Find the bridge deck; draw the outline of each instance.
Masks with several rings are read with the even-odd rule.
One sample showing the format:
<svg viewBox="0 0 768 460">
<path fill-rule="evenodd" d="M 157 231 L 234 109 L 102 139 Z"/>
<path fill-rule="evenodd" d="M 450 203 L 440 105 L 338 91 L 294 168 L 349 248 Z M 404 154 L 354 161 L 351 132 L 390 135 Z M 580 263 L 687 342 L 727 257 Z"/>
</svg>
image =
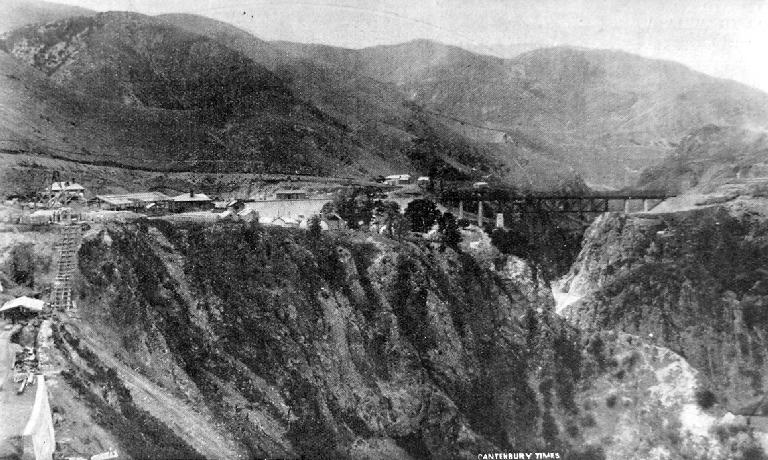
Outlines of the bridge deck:
<svg viewBox="0 0 768 460">
<path fill-rule="evenodd" d="M 481 199 L 485 201 L 507 201 L 546 200 L 637 200 L 641 199 L 662 200 L 676 196 L 668 193 L 655 191 L 627 191 L 582 193 L 566 193 L 536 192 L 524 193 L 502 189 L 461 189 L 441 192 L 440 199 L 446 201 L 458 201 L 462 200 L 475 201 Z"/>
</svg>

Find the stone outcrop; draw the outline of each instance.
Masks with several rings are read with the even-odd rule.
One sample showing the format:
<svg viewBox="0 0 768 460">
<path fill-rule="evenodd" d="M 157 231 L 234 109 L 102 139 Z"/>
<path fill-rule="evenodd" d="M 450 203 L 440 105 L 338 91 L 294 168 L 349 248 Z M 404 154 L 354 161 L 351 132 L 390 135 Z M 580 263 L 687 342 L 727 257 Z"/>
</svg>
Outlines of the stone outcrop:
<svg viewBox="0 0 768 460">
<path fill-rule="evenodd" d="M 578 427 L 579 410 L 574 401 L 581 366 L 579 333 L 528 300 L 514 285 L 481 266 L 470 255 L 362 235 L 342 235 L 314 240 L 305 232 L 237 224 L 220 227 L 140 225 L 110 227 L 85 239 L 80 252 L 80 320 L 61 325 L 57 335 L 72 364 L 68 382 L 91 398 L 94 411 L 112 415 L 131 427 L 133 410 L 170 428 L 178 442 L 194 447 L 193 433 L 164 422 L 162 410 L 143 405 L 136 386 L 155 386 L 183 405 L 194 407 L 201 424 L 234 442 L 232 453 L 242 456 L 309 456 L 316 458 L 474 458 L 480 453 L 510 449 L 578 451 L 583 448 L 578 429 L 565 432 L 565 422 Z M 150 446 L 121 446 L 130 455 L 140 456 Z M 556 381 L 556 385 L 539 388 L 542 380 Z"/>
<path fill-rule="evenodd" d="M 730 410 L 739 410 L 765 393 L 764 383 L 768 370 L 765 365 L 766 333 L 768 326 L 768 272 L 764 267 L 768 249 L 768 224 L 761 199 L 738 199 L 727 204 L 661 214 L 605 215 L 598 219 L 586 233 L 584 246 L 570 273 L 560 282 L 559 290 L 571 296 L 572 304 L 562 312 L 575 326 L 590 330 L 612 329 L 631 333 L 681 354 L 700 373 L 705 385 L 714 392 L 719 403 Z"/>
</svg>

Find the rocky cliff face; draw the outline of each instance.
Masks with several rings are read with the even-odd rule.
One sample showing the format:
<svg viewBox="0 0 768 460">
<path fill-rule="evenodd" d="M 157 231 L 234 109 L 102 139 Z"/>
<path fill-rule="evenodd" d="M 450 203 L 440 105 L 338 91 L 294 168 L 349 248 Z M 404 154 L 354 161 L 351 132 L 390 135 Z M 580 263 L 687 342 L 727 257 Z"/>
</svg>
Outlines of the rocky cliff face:
<svg viewBox="0 0 768 460">
<path fill-rule="evenodd" d="M 243 225 L 219 228 L 158 226 L 111 227 L 88 238 L 80 250 L 80 319 L 63 323 L 55 334 L 70 366 L 66 381 L 87 396 L 94 412 L 142 432 L 138 424 L 157 428 L 155 437 L 139 443 L 140 436 L 125 436 L 124 451 L 139 458 L 155 449 L 184 455 L 192 451 L 211 457 L 211 444 L 223 445 L 225 456 L 309 456 L 315 458 L 476 458 L 478 453 L 510 449 L 543 450 L 580 448 L 579 409 L 574 400 L 582 364 L 578 332 L 545 314 L 537 315 L 521 295 L 466 255 L 390 240 L 348 236 L 313 240 L 304 232 L 269 230 Z M 206 435 L 202 438 L 159 407 L 187 407 L 188 415 Z M 141 402 L 144 395 L 155 395 L 152 403 Z"/>
<path fill-rule="evenodd" d="M 307 232 L 236 224 L 201 227 L 153 222 L 94 227 L 86 237 L 79 254 L 77 311 L 58 314 L 41 326 L 36 346 L 48 381 L 59 452 L 65 456 L 87 456 L 114 449 L 124 458 L 249 458 L 265 456 L 293 458 L 477 458 L 478 453 L 552 451 L 575 458 L 732 458 L 732 453 L 758 449 L 744 421 L 702 411 L 695 402 L 701 374 L 677 354 L 632 335 L 609 332 L 581 333 L 550 312 L 551 300 L 527 278 L 525 264 L 518 260 L 495 267 L 472 246 L 461 253 L 429 247 L 428 243 L 402 242 L 355 233 L 311 237 Z"/>
<path fill-rule="evenodd" d="M 730 203 L 662 214 L 605 215 L 598 219 L 586 234 L 584 247 L 575 265 L 559 286 L 571 299 L 571 305 L 564 308 L 563 313 L 574 324 L 585 329 L 614 329 L 638 335 L 649 341 L 679 353 L 698 371 L 721 405 L 730 410 L 739 410 L 761 398 L 765 391 L 765 377 L 768 373 L 765 363 L 768 293 L 768 273 L 764 267 L 768 249 L 768 224 L 766 220 L 764 199 L 736 199 Z"/>
</svg>

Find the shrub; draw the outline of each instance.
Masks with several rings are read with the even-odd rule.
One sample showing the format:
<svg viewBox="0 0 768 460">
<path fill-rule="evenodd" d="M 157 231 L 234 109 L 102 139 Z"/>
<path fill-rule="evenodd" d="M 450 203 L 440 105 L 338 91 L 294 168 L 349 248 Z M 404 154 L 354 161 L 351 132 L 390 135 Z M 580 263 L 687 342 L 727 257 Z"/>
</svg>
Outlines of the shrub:
<svg viewBox="0 0 768 460">
<path fill-rule="evenodd" d="M 430 200 L 420 199 L 410 202 L 405 211 L 405 216 L 410 222 L 411 230 L 415 232 L 428 232 L 440 216 L 440 214 L 435 203 Z"/>
<path fill-rule="evenodd" d="M 718 401 L 715 395 L 711 390 L 700 388 L 695 391 L 695 397 L 698 404 L 702 409 L 709 409 Z"/>
<path fill-rule="evenodd" d="M 545 442 L 550 446 L 554 445 L 557 441 L 559 430 L 557 424 L 555 420 L 549 411 L 543 413 L 542 420 L 542 436 Z"/>
<path fill-rule="evenodd" d="M 605 453 L 602 447 L 591 445 L 586 446 L 586 447 L 568 452 L 568 454 L 564 457 L 569 460 L 603 460 L 606 458 Z"/>
<path fill-rule="evenodd" d="M 581 423 L 583 427 L 588 428 L 596 426 L 597 424 L 596 420 L 594 416 L 591 412 L 588 412 L 583 414 L 581 418 Z"/>
<path fill-rule="evenodd" d="M 28 243 L 19 245 L 13 247 L 10 254 L 10 271 L 11 277 L 16 284 L 32 287 L 34 283 L 35 262 L 32 244 Z"/>
<path fill-rule="evenodd" d="M 331 203 L 326 204 L 322 209 L 323 213 L 335 212 L 346 221 L 350 229 L 358 229 L 361 221 L 363 225 L 369 225 L 376 209 L 382 204 L 381 200 L 382 196 L 381 191 L 378 187 L 360 187 L 356 188 L 345 189 L 338 194 Z"/>
<path fill-rule="evenodd" d="M 308 235 L 311 241 L 316 242 L 320 240 L 322 232 L 321 221 L 319 216 L 315 215 L 310 219 L 308 229 Z"/>
<path fill-rule="evenodd" d="M 459 244 L 462 240 L 462 236 L 455 218 L 451 213 L 447 212 L 442 215 L 439 221 L 439 230 L 442 236 L 442 241 L 445 246 L 453 249 L 457 249 Z"/>
</svg>

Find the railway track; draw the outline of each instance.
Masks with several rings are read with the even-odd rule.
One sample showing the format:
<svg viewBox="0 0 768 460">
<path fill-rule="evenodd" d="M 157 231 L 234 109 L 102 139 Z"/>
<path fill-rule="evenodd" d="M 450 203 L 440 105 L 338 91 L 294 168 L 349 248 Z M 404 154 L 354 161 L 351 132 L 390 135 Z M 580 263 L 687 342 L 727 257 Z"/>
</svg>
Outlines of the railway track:
<svg viewBox="0 0 768 460">
<path fill-rule="evenodd" d="M 63 226 L 61 232 L 61 240 L 59 244 L 59 255 L 57 267 L 57 274 L 53 286 L 50 303 L 54 309 L 66 309 L 72 307 L 72 277 L 77 264 L 77 253 L 81 240 L 81 228 L 79 224 Z"/>
</svg>

